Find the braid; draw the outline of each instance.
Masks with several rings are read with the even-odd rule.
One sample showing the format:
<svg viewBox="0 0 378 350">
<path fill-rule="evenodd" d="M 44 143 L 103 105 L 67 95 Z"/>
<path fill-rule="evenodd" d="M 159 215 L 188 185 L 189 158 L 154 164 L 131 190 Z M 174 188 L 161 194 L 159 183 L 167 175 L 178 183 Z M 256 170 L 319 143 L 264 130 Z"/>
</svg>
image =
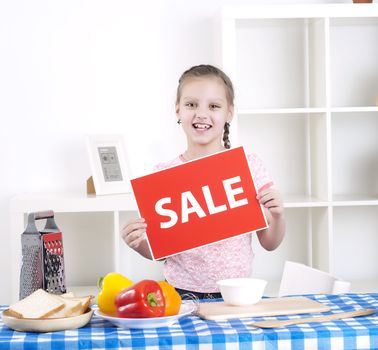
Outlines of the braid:
<svg viewBox="0 0 378 350">
<path fill-rule="evenodd" d="M 226 122 L 224 126 L 224 130 L 223 137 L 224 146 L 226 149 L 230 149 L 231 147 L 231 143 L 229 139 L 230 127 L 230 123 Z"/>
</svg>

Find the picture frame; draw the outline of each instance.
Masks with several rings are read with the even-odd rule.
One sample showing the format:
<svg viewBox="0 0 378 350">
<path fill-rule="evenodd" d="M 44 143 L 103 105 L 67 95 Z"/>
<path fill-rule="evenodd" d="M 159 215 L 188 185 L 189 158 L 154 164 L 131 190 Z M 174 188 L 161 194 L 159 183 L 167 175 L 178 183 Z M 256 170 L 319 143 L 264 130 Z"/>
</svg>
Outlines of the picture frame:
<svg viewBox="0 0 378 350">
<path fill-rule="evenodd" d="M 130 180 L 130 167 L 129 167 L 126 153 L 123 136 L 118 134 L 110 134 L 108 135 L 86 135 L 86 140 L 88 155 L 92 173 L 92 178 L 87 179 L 87 193 L 92 194 L 101 195 L 112 194 L 131 193 L 132 191 Z"/>
</svg>

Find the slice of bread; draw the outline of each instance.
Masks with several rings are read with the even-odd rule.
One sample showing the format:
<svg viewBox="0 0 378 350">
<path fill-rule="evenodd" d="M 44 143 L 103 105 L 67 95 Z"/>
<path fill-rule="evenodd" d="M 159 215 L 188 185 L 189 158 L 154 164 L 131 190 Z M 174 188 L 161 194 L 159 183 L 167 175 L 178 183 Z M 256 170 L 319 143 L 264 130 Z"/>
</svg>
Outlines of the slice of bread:
<svg viewBox="0 0 378 350">
<path fill-rule="evenodd" d="M 56 318 L 69 317 L 78 316 L 84 313 L 87 309 L 89 305 L 92 298 L 92 296 L 78 297 L 75 298 L 58 296 L 59 295 L 54 295 L 54 297 L 62 299 L 65 303 L 65 307 L 62 309 L 49 315 L 47 318 Z"/>
<path fill-rule="evenodd" d="M 59 318 L 70 317 L 74 315 L 81 314 L 82 305 L 81 300 L 58 296 L 60 295 L 52 295 L 52 297 L 63 302 L 65 306 L 61 309 L 55 312 L 50 314 L 46 317 L 43 318 Z"/>
<path fill-rule="evenodd" d="M 85 313 L 90 305 L 91 304 L 91 300 L 95 297 L 91 295 L 89 296 L 82 297 L 80 298 L 81 300 L 82 305 L 81 309 L 81 313 Z"/>
<path fill-rule="evenodd" d="M 20 318 L 31 318 L 38 319 L 45 318 L 54 313 L 58 312 L 64 308 L 65 306 L 64 298 L 59 299 L 54 297 L 42 289 L 37 290 L 25 298 L 9 306 L 9 313 L 14 316 Z"/>
<path fill-rule="evenodd" d="M 8 311 L 12 316 L 20 318 L 34 318 L 39 319 L 72 317 L 81 315 L 87 310 L 93 297 L 94 296 L 74 297 L 73 292 L 66 293 L 62 295 L 51 294 L 41 289 L 38 290 L 22 300 L 10 306 Z"/>
</svg>

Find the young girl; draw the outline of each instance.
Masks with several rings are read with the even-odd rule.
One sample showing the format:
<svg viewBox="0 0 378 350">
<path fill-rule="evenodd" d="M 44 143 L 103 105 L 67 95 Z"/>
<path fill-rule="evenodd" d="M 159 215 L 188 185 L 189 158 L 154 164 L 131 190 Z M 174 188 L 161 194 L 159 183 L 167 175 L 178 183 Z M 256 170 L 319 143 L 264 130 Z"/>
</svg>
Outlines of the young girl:
<svg viewBox="0 0 378 350">
<path fill-rule="evenodd" d="M 209 65 L 195 66 L 184 72 L 180 79 L 177 91 L 176 106 L 177 121 L 183 129 L 187 138 L 187 149 L 175 159 L 169 162 L 160 164 L 155 168 L 159 170 L 230 148 L 229 131 L 234 111 L 234 92 L 232 84 L 227 75 L 216 67 Z M 164 275 L 167 281 L 174 286 L 180 294 L 193 293 L 200 298 L 221 297 L 215 282 L 222 279 L 240 277 L 247 277 L 251 275 L 253 256 L 251 244 L 251 234 L 246 234 L 185 252 L 166 258 L 164 264 Z M 273 250 L 278 247 L 284 237 L 285 227 L 282 202 L 279 192 L 272 187 L 273 183 L 267 174 L 261 160 L 254 154 L 248 156 L 258 193 L 257 198 L 263 206 L 270 227 L 256 232 L 261 245 L 267 250 Z M 151 254 L 145 236 L 147 224 L 143 218 L 136 218 L 128 222 L 121 231 L 122 238 L 129 246 L 145 257 L 151 259 Z"/>
</svg>

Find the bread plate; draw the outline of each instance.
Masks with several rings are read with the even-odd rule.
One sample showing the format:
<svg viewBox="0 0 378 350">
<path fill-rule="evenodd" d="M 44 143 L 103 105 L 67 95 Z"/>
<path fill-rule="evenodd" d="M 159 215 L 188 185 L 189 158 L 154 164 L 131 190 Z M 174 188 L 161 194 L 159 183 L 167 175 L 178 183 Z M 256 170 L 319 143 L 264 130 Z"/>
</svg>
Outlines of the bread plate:
<svg viewBox="0 0 378 350">
<path fill-rule="evenodd" d="M 60 331 L 80 328 L 86 325 L 90 320 L 93 314 L 93 310 L 89 307 L 86 312 L 78 316 L 60 318 L 44 319 L 19 318 L 11 316 L 9 313 L 9 309 L 3 311 L 2 315 L 2 319 L 5 325 L 14 330 L 24 332 L 47 332 Z"/>
<path fill-rule="evenodd" d="M 187 304 L 182 304 L 180 310 L 178 314 L 173 316 L 169 316 L 146 318 L 126 318 L 114 317 L 107 315 L 103 313 L 99 310 L 95 310 L 95 315 L 107 320 L 117 327 L 128 329 L 142 329 L 155 328 L 166 327 L 170 326 L 178 321 L 182 317 L 191 314 L 195 309 L 195 305 Z"/>
</svg>

